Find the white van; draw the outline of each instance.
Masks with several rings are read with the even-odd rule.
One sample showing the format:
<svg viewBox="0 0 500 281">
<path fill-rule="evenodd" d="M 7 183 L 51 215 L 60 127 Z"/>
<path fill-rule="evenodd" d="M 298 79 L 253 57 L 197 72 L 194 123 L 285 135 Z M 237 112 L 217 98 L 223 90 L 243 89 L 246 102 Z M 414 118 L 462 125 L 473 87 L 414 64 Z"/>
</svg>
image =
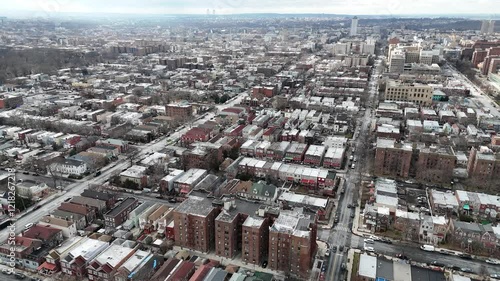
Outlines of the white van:
<svg viewBox="0 0 500 281">
<path fill-rule="evenodd" d="M 421 249 L 422 250 L 430 252 L 434 252 L 435 251 L 435 247 L 431 245 L 423 245 L 420 247 Z"/>
<path fill-rule="evenodd" d="M 351 169 L 355 169 L 355 164 L 352 164 L 351 167 Z"/>
</svg>

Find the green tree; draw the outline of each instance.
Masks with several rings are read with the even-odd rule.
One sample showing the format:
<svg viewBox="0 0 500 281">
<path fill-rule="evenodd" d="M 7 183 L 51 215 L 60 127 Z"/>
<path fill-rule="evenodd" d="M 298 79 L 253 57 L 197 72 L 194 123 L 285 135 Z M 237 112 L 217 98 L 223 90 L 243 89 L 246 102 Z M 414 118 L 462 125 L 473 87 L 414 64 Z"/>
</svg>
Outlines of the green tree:
<svg viewBox="0 0 500 281">
<path fill-rule="evenodd" d="M 26 198 L 19 196 L 16 192 L 15 199 L 15 207 L 21 212 L 25 210 L 34 204 L 34 203 L 31 198 Z"/>
<path fill-rule="evenodd" d="M 139 186 L 137 183 L 128 179 L 124 181 L 122 185 L 125 188 L 129 189 L 133 189 L 137 190 Z"/>
</svg>

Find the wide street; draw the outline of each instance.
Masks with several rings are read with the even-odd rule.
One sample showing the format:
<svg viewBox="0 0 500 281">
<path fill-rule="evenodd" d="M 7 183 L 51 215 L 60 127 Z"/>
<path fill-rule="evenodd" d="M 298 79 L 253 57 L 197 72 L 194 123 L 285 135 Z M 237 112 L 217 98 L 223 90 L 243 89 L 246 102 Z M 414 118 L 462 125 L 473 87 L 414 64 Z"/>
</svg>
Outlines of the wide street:
<svg viewBox="0 0 500 281">
<path fill-rule="evenodd" d="M 69 198 L 79 195 L 84 189 L 92 185 L 102 184 L 114 175 L 129 167 L 131 162 L 127 159 L 123 159 L 112 163 L 101 169 L 101 175 L 95 177 L 91 175 L 70 185 L 66 186 L 59 197 L 43 200 L 38 204 L 42 205 L 38 210 L 29 212 L 17 220 L 15 224 L 16 226 L 15 233 L 18 234 L 23 230 L 25 225 L 29 223 L 33 223 L 38 221 L 44 216 L 49 214 L 63 202 Z M 145 156 L 149 153 L 163 149 L 167 143 L 175 143 L 186 131 L 190 129 L 189 126 L 181 126 L 180 129 L 174 132 L 167 137 L 163 137 L 157 140 L 139 147 L 139 151 L 135 158 L 139 159 Z M 216 107 L 218 111 L 222 110 L 240 103 L 245 94 L 242 94 L 230 100 L 224 104 L 218 105 Z M 193 122 L 193 126 L 199 125 L 213 118 L 215 114 L 210 112 Z M 8 227 L 0 232 L 0 241 L 5 241 L 9 234 Z"/>
<path fill-rule="evenodd" d="M 345 246 L 344 252 L 333 252 L 332 250 L 328 263 L 327 275 L 327 280 L 343 280 L 341 266 L 346 262 L 346 255 L 348 248 L 353 246 L 353 236 L 351 232 L 353 218 L 351 216 L 355 209 L 348 208 L 347 205 L 355 202 L 358 197 L 358 187 L 361 181 L 361 174 L 366 166 L 362 164 L 367 162 L 363 160 L 368 156 L 366 152 L 370 147 L 366 147 L 369 134 L 369 130 L 372 118 L 373 118 L 371 106 L 375 104 L 377 100 L 378 82 L 379 73 L 381 72 L 381 60 L 377 60 L 372 74 L 368 89 L 369 93 L 366 104 L 366 109 L 360 118 L 356 129 L 359 133 L 358 137 L 356 137 L 348 151 L 359 160 L 355 164 L 355 168 L 351 169 L 351 162 L 347 166 L 347 171 L 344 176 L 345 178 L 345 193 L 340 195 L 337 211 L 339 217 L 339 221 L 332 230 L 325 230 L 329 232 L 328 242 L 331 247 Z M 351 149 L 355 149 L 353 154 Z"/>
<path fill-rule="evenodd" d="M 359 188 L 364 172 L 364 165 L 367 154 L 370 149 L 368 140 L 371 121 L 374 117 L 370 109 L 372 103 L 376 109 L 378 89 L 378 75 L 383 71 L 380 66 L 380 61 L 376 61 L 376 67 L 369 85 L 369 97 L 367 103 L 366 110 L 358 123 L 359 135 L 353 143 L 355 147 L 355 152 L 351 154 L 358 158 L 354 169 L 350 169 L 352 163 L 348 163 L 346 172 L 343 176 L 346 178 L 345 193 L 340 195 L 337 210 L 339 221 L 331 230 L 320 229 L 318 232 L 318 239 L 327 241 L 331 247 L 335 247 L 344 246 L 344 251 L 331 252 L 330 256 L 328 260 L 327 276 L 326 280 L 336 281 L 346 279 L 345 271 L 341 269 L 342 263 L 347 263 L 347 252 L 349 248 L 363 249 L 365 245 L 364 242 L 364 237 L 359 236 L 352 233 L 353 220 L 360 220 L 359 215 L 352 219 L 350 214 L 354 213 L 355 208 L 349 209 L 347 205 L 353 203 L 358 199 Z M 482 266 L 491 274 L 500 272 L 500 265 L 492 265 L 480 260 L 468 260 L 452 255 L 445 255 L 434 252 L 427 252 L 419 249 L 418 245 L 397 243 L 389 244 L 376 241 L 368 246 L 373 247 L 375 253 L 394 257 L 398 254 L 403 254 L 414 261 L 422 263 L 430 263 L 434 261 L 438 261 L 449 266 L 457 266 L 461 268 L 467 268 L 471 269 L 475 272 L 480 272 Z M 488 104 L 488 98 L 483 95 L 475 89 L 471 91 L 473 96 L 479 101 Z M 497 109 L 490 105 L 491 114 L 498 114 Z M 352 145 L 349 151 L 352 152 Z"/>
</svg>

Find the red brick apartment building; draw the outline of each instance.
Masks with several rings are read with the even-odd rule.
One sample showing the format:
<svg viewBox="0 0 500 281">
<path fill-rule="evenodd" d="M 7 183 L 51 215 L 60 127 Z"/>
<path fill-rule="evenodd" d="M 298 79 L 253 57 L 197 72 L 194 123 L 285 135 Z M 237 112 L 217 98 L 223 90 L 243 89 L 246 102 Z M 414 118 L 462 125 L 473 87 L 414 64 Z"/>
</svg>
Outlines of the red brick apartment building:
<svg viewBox="0 0 500 281">
<path fill-rule="evenodd" d="M 252 88 L 252 96 L 255 97 L 260 97 L 260 95 L 263 95 L 269 98 L 273 97 L 277 92 L 277 87 L 275 86 L 256 86 Z"/>
<path fill-rule="evenodd" d="M 220 212 L 220 208 L 212 206 L 212 200 L 199 196 L 190 196 L 176 208 L 173 212 L 175 229 L 175 245 L 192 249 L 203 252 L 208 252 L 214 248 L 215 236 L 215 219 Z"/>
<path fill-rule="evenodd" d="M 187 118 L 191 117 L 193 114 L 193 110 L 192 105 L 186 104 L 167 104 L 165 110 L 166 108 L 166 115 L 170 117 L 178 119 Z"/>
<path fill-rule="evenodd" d="M 13 95 L 8 95 L 4 93 L 1 93 L 0 96 L 0 109 L 7 108 L 7 109 L 16 107 L 23 104 L 23 99 L 21 95 L 17 96 Z"/>
<path fill-rule="evenodd" d="M 468 165 L 468 171 L 469 177 L 480 180 L 500 179 L 500 158 L 499 154 L 494 154 L 489 150 L 481 152 L 477 148 L 473 147 L 470 151 Z"/>
<path fill-rule="evenodd" d="M 224 198 L 222 202 L 223 206 L 222 212 L 218 215 L 215 221 L 216 226 L 215 235 L 215 246 L 217 255 L 228 258 L 233 258 L 238 252 L 242 252 L 242 259 L 246 262 L 258 265 L 262 263 L 268 249 L 269 219 L 262 217 L 256 217 L 254 214 L 260 209 L 258 204 L 241 200 L 237 200 L 234 198 Z"/>
<path fill-rule="evenodd" d="M 405 178 L 409 176 L 412 154 L 412 147 L 408 145 L 397 144 L 395 139 L 390 139 L 378 138 L 377 140 L 375 160 L 375 174 L 383 176 L 388 176 L 401 177 Z"/>
<path fill-rule="evenodd" d="M 210 130 L 205 128 L 195 127 L 193 128 L 192 128 L 183 135 L 181 137 L 181 142 L 183 146 L 188 146 L 188 145 L 197 141 L 200 142 L 205 142 L 209 140 L 211 136 L 210 134 Z"/>
<path fill-rule="evenodd" d="M 278 270 L 290 273 L 292 276 L 297 277 L 303 280 L 308 280 L 314 260 L 317 248 L 316 240 L 317 230 L 316 220 L 314 216 L 298 213 L 291 211 L 281 211 L 279 216 L 270 228 L 269 239 L 269 255 L 268 257 L 269 267 L 274 270 Z"/>
<path fill-rule="evenodd" d="M 420 149 L 418 156 L 416 171 L 416 178 L 423 181 L 438 182 L 442 182 L 446 183 L 451 181 L 453 174 L 453 170 L 456 166 L 457 159 L 451 147 L 444 147 L 440 148 L 434 147 L 428 147 Z"/>
<path fill-rule="evenodd" d="M 128 214 L 134 209 L 138 206 L 138 200 L 134 198 L 131 197 L 127 198 L 114 208 L 107 212 L 104 216 L 104 223 L 107 228 L 115 228 L 120 225 L 128 219 Z"/>
</svg>

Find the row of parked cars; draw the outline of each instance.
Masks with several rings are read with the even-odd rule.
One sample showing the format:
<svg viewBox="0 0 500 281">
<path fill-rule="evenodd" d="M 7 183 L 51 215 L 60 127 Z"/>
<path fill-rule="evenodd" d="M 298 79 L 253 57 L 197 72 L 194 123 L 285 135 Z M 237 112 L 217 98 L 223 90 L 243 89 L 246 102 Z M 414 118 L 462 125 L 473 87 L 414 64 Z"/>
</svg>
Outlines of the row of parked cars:
<svg viewBox="0 0 500 281">
<path fill-rule="evenodd" d="M 29 277 L 22 273 L 14 271 L 13 269 L 2 269 L 1 272 L 5 275 L 13 275 L 16 279 L 21 280 L 40 281 L 42 281 L 42 279 L 34 277 Z M 2 279 L 1 277 L 0 279 Z"/>
</svg>

